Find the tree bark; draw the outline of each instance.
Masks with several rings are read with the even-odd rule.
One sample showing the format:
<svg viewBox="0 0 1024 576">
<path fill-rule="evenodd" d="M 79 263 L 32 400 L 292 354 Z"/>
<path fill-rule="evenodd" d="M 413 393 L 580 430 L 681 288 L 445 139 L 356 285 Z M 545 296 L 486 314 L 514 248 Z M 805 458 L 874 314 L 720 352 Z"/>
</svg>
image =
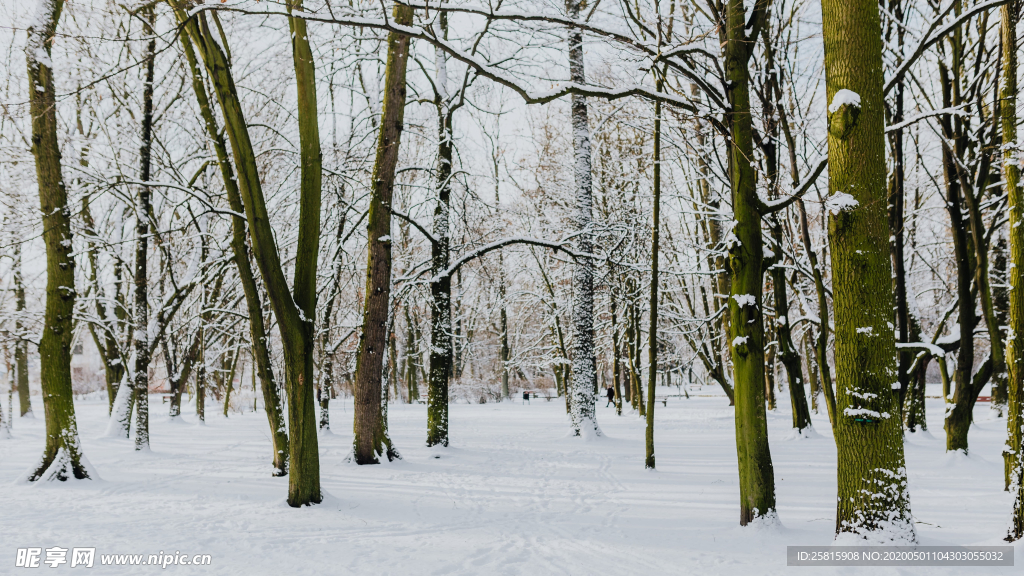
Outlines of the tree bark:
<svg viewBox="0 0 1024 576">
<path fill-rule="evenodd" d="M 73 332 L 73 315 L 76 296 L 70 215 L 66 190 L 62 175 L 60 150 L 57 135 L 56 101 L 52 70 L 51 50 L 64 0 L 39 0 L 33 25 L 29 29 L 26 49 L 32 128 L 32 150 L 35 161 L 46 254 L 47 284 L 43 334 L 39 345 L 42 393 L 46 426 L 46 441 L 41 459 L 27 477 L 29 481 L 48 480 L 86 479 L 91 477 L 82 456 L 74 408 L 70 367 Z"/>
<path fill-rule="evenodd" d="M 726 242 L 731 289 L 729 301 L 729 342 L 734 374 L 735 420 L 740 489 L 740 525 L 746 525 L 755 518 L 775 515 L 775 492 L 773 467 L 768 443 L 765 404 L 765 378 L 764 331 L 762 314 L 763 246 L 753 155 L 753 130 L 750 103 L 750 81 L 749 64 L 753 43 L 748 40 L 744 0 L 729 0 L 724 20 L 725 43 L 724 50 L 728 100 L 731 108 L 727 116 L 729 128 L 729 167 L 734 219 L 732 235 Z M 757 1 L 751 23 L 764 20 L 768 2 Z M 755 39 L 760 27 L 758 23 L 753 31 Z"/>
<path fill-rule="evenodd" d="M 22 254 L 20 241 L 15 239 L 12 251 L 13 260 L 12 271 L 12 277 L 14 289 L 16 315 L 15 322 L 16 341 L 14 345 L 14 357 L 15 379 L 19 402 L 19 415 L 23 417 L 32 413 L 29 382 L 28 342 L 24 337 L 25 328 L 21 320 L 26 311 L 26 295 L 22 272 Z"/>
<path fill-rule="evenodd" d="M 217 124 L 201 74 L 190 37 L 184 32 L 180 37 L 190 68 L 193 86 L 208 136 L 214 148 L 230 209 L 236 214 L 232 216 L 232 230 L 231 247 L 247 307 L 254 364 L 253 369 L 259 380 L 271 434 L 274 477 L 287 475 L 288 452 L 288 442 L 278 385 L 275 379 L 271 362 L 263 306 L 249 256 L 245 219 L 240 215 L 245 213 L 239 190 L 239 184 L 230 161 L 224 136 Z M 181 382 L 187 382 L 187 376 L 183 371 Z"/>
<path fill-rule="evenodd" d="M 404 126 L 404 112 L 406 97 L 406 73 L 410 40 L 408 36 L 389 32 L 382 115 L 372 182 L 372 193 L 367 222 L 368 261 L 363 320 L 358 353 L 355 385 L 354 454 L 357 464 L 376 464 L 381 454 L 391 459 L 398 456 L 385 434 L 386 423 L 382 421 L 382 380 L 383 360 L 387 350 L 388 326 L 391 286 L 391 205 L 402 130 Z M 412 7 L 396 4 L 393 10 L 395 24 L 407 25 L 412 23 Z"/>
<path fill-rule="evenodd" d="M 446 64 L 447 56 L 442 50 L 436 48 L 435 56 L 438 66 L 435 88 L 437 92 L 435 104 L 437 109 L 438 151 L 435 186 L 437 198 L 433 217 L 431 251 L 432 279 L 430 286 L 431 323 L 428 390 L 428 421 L 427 446 L 448 446 L 448 392 L 452 362 L 451 275 L 441 273 L 448 268 L 450 261 L 450 234 L 449 230 L 451 186 L 454 150 L 452 124 L 454 111 L 450 107 Z M 437 15 L 441 35 L 447 38 L 447 14 L 443 11 Z"/>
<path fill-rule="evenodd" d="M 230 141 L 255 258 L 259 267 L 278 322 L 284 350 L 286 387 L 289 404 L 289 505 L 296 507 L 321 502 L 317 426 L 313 389 L 315 382 L 313 363 L 315 336 L 314 328 L 316 289 L 315 285 L 320 225 L 320 156 L 313 63 L 303 18 L 290 18 L 299 107 L 301 178 L 299 228 L 293 293 L 288 286 L 277 249 L 259 176 L 257 162 L 224 48 L 210 28 L 204 12 L 188 17 L 185 9 L 191 4 L 182 0 L 173 3 L 179 21 L 192 39 L 203 60 L 216 91 Z M 289 9 L 301 9 L 301 4 L 289 3 Z"/>
<path fill-rule="evenodd" d="M 654 413 L 658 366 L 658 304 L 659 282 L 659 257 L 661 197 L 661 142 L 662 120 L 662 104 L 659 100 L 655 105 L 653 152 L 653 206 L 651 252 L 651 263 L 652 269 L 649 306 L 649 356 L 648 379 L 648 395 L 645 436 L 646 453 L 645 469 L 656 469 L 656 462 L 654 444 Z M 660 76 L 656 83 L 658 92 L 662 91 L 662 81 Z"/>
<path fill-rule="evenodd" d="M 148 250 L 150 229 L 151 193 L 148 184 L 139 185 L 136 203 L 136 224 L 134 312 L 134 332 L 133 345 L 135 353 L 134 378 L 133 384 L 136 398 L 136 427 L 135 450 L 149 450 L 149 423 L 148 396 L 150 355 L 148 289 Z M 150 36 L 145 53 L 145 78 L 143 99 L 142 142 L 140 153 L 140 180 L 145 183 L 151 180 L 151 151 L 153 135 L 153 90 L 156 43 L 153 27 L 155 23 L 155 10 L 151 5 L 145 9 L 147 23 L 143 30 Z"/>
<path fill-rule="evenodd" d="M 892 263 L 888 254 L 877 249 L 888 244 L 889 233 L 886 198 L 882 40 L 877 0 L 822 0 L 826 88 L 829 104 L 829 169 L 831 198 L 847 201 L 832 205 L 829 224 L 834 284 L 837 388 L 835 422 L 838 462 L 838 491 L 836 531 L 913 543 L 915 536 L 908 495 L 901 420 L 892 387 L 896 374 L 895 336 L 892 324 L 893 308 Z"/>
<path fill-rule="evenodd" d="M 596 355 L 594 343 L 593 313 L 594 309 L 594 260 L 584 257 L 576 260 L 572 278 L 574 300 L 572 310 L 573 331 L 570 396 L 570 423 L 574 435 L 602 435 L 596 420 Z M 586 97 L 574 93 L 571 97 L 571 120 L 573 135 L 575 198 L 573 224 L 577 234 L 576 251 L 587 254 L 593 251 L 591 235 L 593 202 L 592 193 L 591 150 Z M 569 28 L 568 33 L 570 80 L 578 86 L 586 83 L 582 30 L 578 28 Z M 567 0 L 565 6 L 568 18 L 579 20 L 582 0 Z"/>
<path fill-rule="evenodd" d="M 1015 272 L 1010 274 L 1008 360 L 1008 429 L 1007 450 L 1004 458 L 1011 486 L 1015 488 L 1012 518 L 1007 537 L 1008 542 L 1024 538 L 1024 452 L 1022 442 L 1024 435 L 1024 352 L 1021 348 L 1021 336 L 1024 332 L 1024 277 L 1020 272 L 1024 267 L 1024 200 L 1020 185 L 1016 108 L 1017 92 L 1016 25 L 1020 15 L 1015 2 L 1001 8 L 1003 43 L 1003 84 L 1000 95 L 1001 99 L 1002 153 L 1004 185 L 1009 198 L 1009 219 L 1010 269 Z"/>
</svg>

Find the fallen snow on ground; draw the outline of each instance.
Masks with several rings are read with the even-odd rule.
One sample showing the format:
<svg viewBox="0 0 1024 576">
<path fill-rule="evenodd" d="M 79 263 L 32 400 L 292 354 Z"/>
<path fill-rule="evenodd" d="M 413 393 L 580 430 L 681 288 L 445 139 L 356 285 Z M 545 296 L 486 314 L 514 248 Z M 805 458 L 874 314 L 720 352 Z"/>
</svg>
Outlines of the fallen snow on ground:
<svg viewBox="0 0 1024 576">
<path fill-rule="evenodd" d="M 287 479 L 271 477 L 267 423 L 263 412 L 210 417 L 205 426 L 196 426 L 194 413 L 176 425 L 157 413 L 167 407 L 152 397 L 152 453 L 136 453 L 128 440 L 105 438 L 106 400 L 76 402 L 83 448 L 102 481 L 23 486 L 15 481 L 39 457 L 44 441 L 43 419 L 16 419 L 12 437 L 0 443 L 0 574 L 25 572 L 14 566 L 17 547 L 97 547 L 95 574 L 144 574 L 161 572 L 159 568 L 98 566 L 101 554 L 211 554 L 211 566 L 169 566 L 172 573 L 252 575 L 353 574 L 382 575 L 475 574 L 487 575 L 764 574 L 967 574 L 968 568 L 786 568 L 786 545 L 830 545 L 835 524 L 835 448 L 824 412 L 813 417 L 818 434 L 794 435 L 785 395 L 780 395 L 780 409 L 768 418 L 778 497 L 778 524 L 740 528 L 733 413 L 723 397 L 669 398 L 667 407 L 656 404 L 656 471 L 644 471 L 644 424 L 635 414 L 618 417 L 601 402 L 597 415 L 605 437 L 592 443 L 570 438 L 563 401 L 451 406 L 451 448 L 425 448 L 426 411 L 424 405 L 391 405 L 390 430 L 404 460 L 362 468 L 345 461 L 351 447 L 351 399 L 332 402 L 333 433 L 320 436 L 322 486 L 328 495 L 323 505 L 295 510 L 285 504 Z M 986 404 L 979 405 L 969 455 L 945 455 L 939 400 L 929 400 L 931 432 L 908 435 L 907 452 L 911 500 L 922 545 L 1001 545 L 1012 500 L 1002 489 L 1001 451 L 1006 421 L 993 419 Z M 1018 574 L 1019 568 L 978 568 L 973 573 Z"/>
</svg>

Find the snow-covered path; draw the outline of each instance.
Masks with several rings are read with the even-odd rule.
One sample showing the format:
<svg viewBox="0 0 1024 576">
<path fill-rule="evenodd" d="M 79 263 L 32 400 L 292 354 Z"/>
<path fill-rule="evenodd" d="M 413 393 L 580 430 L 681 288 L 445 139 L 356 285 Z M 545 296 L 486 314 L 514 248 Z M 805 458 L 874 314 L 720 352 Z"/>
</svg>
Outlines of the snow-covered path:
<svg viewBox="0 0 1024 576">
<path fill-rule="evenodd" d="M 834 528 L 835 450 L 824 413 L 814 416 L 820 437 L 791 440 L 788 405 L 769 417 L 781 526 L 740 528 L 732 413 L 723 398 L 691 398 L 656 406 L 657 472 L 643 470 L 643 421 L 634 415 L 618 417 L 601 403 L 597 415 L 606 438 L 588 442 L 566 437 L 567 421 L 562 401 L 451 406 L 451 448 L 424 448 L 425 406 L 391 405 L 390 429 L 404 460 L 365 468 L 344 462 L 351 445 L 351 402 L 338 400 L 332 407 L 333 432 L 320 439 L 322 484 L 328 496 L 323 505 L 295 511 L 284 503 L 287 479 L 270 477 L 266 420 L 262 412 L 211 418 L 205 426 L 196 426 L 193 413 L 176 425 L 154 414 L 151 453 L 136 454 L 128 441 L 101 438 L 105 427 L 105 400 L 80 401 L 76 405 L 85 452 L 102 481 L 30 487 L 15 481 L 39 456 L 43 442 L 43 421 L 17 419 L 13 439 L 0 441 L 0 574 L 24 572 L 14 566 L 17 547 L 97 547 L 97 566 L 87 573 L 147 574 L 161 568 L 98 566 L 101 554 L 211 554 L 212 565 L 167 567 L 179 574 L 371 574 L 375 576 L 433 574 L 741 574 L 966 574 L 965 568 L 786 568 L 786 545 L 829 545 Z M 945 455 L 939 402 L 930 400 L 932 433 L 912 435 L 907 446 L 912 506 L 922 544 L 999 545 L 1012 503 L 1002 488 L 1001 450 L 1006 422 L 992 420 L 986 404 L 978 407 L 970 457 Z M 974 573 L 1017 574 L 1020 568 L 982 568 Z M 153 412 L 166 409 L 154 395 Z"/>
</svg>

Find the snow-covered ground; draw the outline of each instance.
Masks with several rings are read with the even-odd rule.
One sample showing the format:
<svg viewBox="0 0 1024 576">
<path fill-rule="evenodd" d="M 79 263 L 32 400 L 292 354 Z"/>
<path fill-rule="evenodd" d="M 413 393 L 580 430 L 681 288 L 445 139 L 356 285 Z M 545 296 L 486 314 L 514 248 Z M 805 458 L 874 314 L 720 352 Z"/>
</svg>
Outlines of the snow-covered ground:
<svg viewBox="0 0 1024 576">
<path fill-rule="evenodd" d="M 34 573 L 14 566 L 17 547 L 96 547 L 96 566 L 84 573 L 148 574 L 161 568 L 99 566 L 101 554 L 211 554 L 210 566 L 171 566 L 166 569 L 181 574 L 295 575 L 546 574 L 738 574 L 1019 574 L 1020 568 L 787 568 L 786 545 L 828 545 L 833 539 L 835 504 L 835 449 L 824 412 L 815 416 L 816 438 L 793 439 L 787 403 L 768 416 L 781 526 L 739 528 L 737 475 L 732 413 L 723 398 L 672 399 L 656 408 L 657 471 L 644 471 L 643 421 L 635 415 L 617 416 L 601 402 L 597 416 L 606 438 L 588 442 L 566 437 L 567 421 L 562 401 L 451 406 L 451 448 L 424 448 L 426 413 L 423 405 L 391 405 L 390 429 L 404 460 L 362 468 L 345 461 L 351 445 L 351 400 L 332 403 L 333 433 L 320 438 L 322 485 L 328 496 L 323 505 L 295 510 L 285 504 L 287 479 L 270 477 L 268 425 L 263 412 L 211 417 L 202 427 L 187 410 L 184 424 L 168 423 L 158 396 L 152 396 L 152 453 L 135 453 L 129 441 L 102 438 L 106 425 L 105 399 L 76 402 L 84 451 L 102 480 L 52 485 L 19 485 L 16 480 L 38 459 L 44 440 L 43 420 L 15 419 L 13 437 L 0 442 L 0 574 Z M 922 545 L 1002 545 L 1012 500 L 1002 489 L 1001 451 L 1006 421 L 992 419 L 988 406 L 979 404 L 969 457 L 945 454 L 940 401 L 929 399 L 931 432 L 908 436 L 907 451 L 912 507 Z"/>
</svg>

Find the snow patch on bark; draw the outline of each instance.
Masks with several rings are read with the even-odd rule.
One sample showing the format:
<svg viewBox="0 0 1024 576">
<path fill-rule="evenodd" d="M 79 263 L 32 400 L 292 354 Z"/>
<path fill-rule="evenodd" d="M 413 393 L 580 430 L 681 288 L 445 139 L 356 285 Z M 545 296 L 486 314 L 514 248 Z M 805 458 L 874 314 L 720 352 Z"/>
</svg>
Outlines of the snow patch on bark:
<svg viewBox="0 0 1024 576">
<path fill-rule="evenodd" d="M 851 210 L 857 207 L 860 203 L 851 195 L 844 192 L 836 192 L 826 200 L 825 205 L 829 212 L 837 216 L 842 212 Z"/>
<path fill-rule="evenodd" d="M 827 111 L 832 114 L 839 110 L 843 105 L 850 105 L 859 108 L 861 105 L 861 98 L 859 94 L 847 89 L 841 89 L 834 95 L 831 103 Z"/>
</svg>

